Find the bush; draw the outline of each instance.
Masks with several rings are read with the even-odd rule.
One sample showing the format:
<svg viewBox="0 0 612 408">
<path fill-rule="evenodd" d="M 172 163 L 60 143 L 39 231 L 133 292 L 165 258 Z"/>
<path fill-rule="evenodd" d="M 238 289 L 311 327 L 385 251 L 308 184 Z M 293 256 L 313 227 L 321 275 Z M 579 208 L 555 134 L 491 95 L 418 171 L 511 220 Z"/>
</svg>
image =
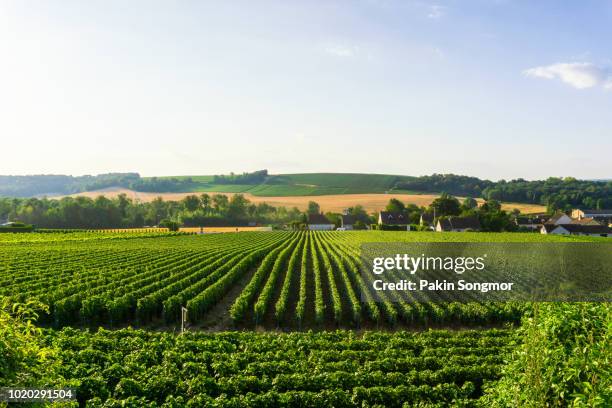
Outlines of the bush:
<svg viewBox="0 0 612 408">
<path fill-rule="evenodd" d="M 407 226 L 405 225 L 391 225 L 383 224 L 379 226 L 380 231 L 381 230 L 388 231 L 407 231 Z"/>
<path fill-rule="evenodd" d="M 40 312 L 48 312 L 46 306 L 34 301 L 30 301 L 24 304 L 18 303 L 12 303 L 6 298 L 2 298 L 0 304 L 0 386 L 39 386 L 50 385 L 57 368 L 53 358 L 55 354 L 54 350 L 43 345 L 41 329 L 35 327 L 33 322 L 38 318 Z"/>
<path fill-rule="evenodd" d="M 159 226 L 164 228 L 168 228 L 169 231 L 175 232 L 179 230 L 181 226 L 182 225 L 178 222 L 167 219 L 163 219 L 159 224 Z"/>
<path fill-rule="evenodd" d="M 609 360 L 612 350 L 612 342 L 609 331 L 612 309 L 609 303 L 544 303 L 533 305 L 533 312 L 525 316 L 518 335 L 524 342 L 515 350 L 512 362 L 506 367 L 503 379 L 489 388 L 485 397 L 487 405 L 506 407 L 515 406 L 590 406 L 612 406 L 612 375 Z"/>
<path fill-rule="evenodd" d="M 32 232 L 34 229 L 33 225 L 27 224 L 20 222 L 14 222 L 6 226 L 0 226 L 0 232 L 11 233 L 15 233 Z"/>
</svg>

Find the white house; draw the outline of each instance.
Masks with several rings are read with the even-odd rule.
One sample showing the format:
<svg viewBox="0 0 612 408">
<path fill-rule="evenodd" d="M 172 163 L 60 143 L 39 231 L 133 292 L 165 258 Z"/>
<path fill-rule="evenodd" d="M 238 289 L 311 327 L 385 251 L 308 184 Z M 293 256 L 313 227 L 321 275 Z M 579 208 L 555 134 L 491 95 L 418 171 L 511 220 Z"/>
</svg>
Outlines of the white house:
<svg viewBox="0 0 612 408">
<path fill-rule="evenodd" d="M 318 231 L 323 231 L 328 230 L 326 231 L 334 230 L 335 226 L 325 215 L 321 214 L 308 214 L 308 226 L 309 230 Z"/>
<path fill-rule="evenodd" d="M 533 217 L 519 217 L 514 218 L 514 222 L 517 227 L 524 230 L 529 230 L 533 231 L 538 230 L 541 226 L 543 222 L 542 222 L 541 218 Z"/>
<path fill-rule="evenodd" d="M 541 226 L 540 231 L 541 234 L 549 234 L 564 235 L 568 235 L 571 233 L 561 225 L 549 224 L 545 224 Z"/>
<path fill-rule="evenodd" d="M 476 231 L 480 231 L 481 227 L 478 218 L 474 216 L 464 217 L 457 217 L 453 216 L 451 217 L 439 219 L 436 225 L 436 232 L 453 232 Z"/>
<path fill-rule="evenodd" d="M 612 230 L 610 227 L 602 225 L 592 225 L 570 224 L 557 225 L 549 224 L 542 225 L 540 232 L 543 234 L 573 235 L 604 237 L 612 237 Z"/>
<path fill-rule="evenodd" d="M 399 212 L 395 212 L 381 211 L 379 214 L 378 224 L 381 225 L 407 226 L 410 225 L 410 221 L 407 215 L 403 213 Z"/>
<path fill-rule="evenodd" d="M 560 225 L 569 224 L 572 222 L 572 218 L 571 218 L 567 215 L 565 213 L 559 212 L 553 216 L 546 222 L 547 224 Z"/>
</svg>

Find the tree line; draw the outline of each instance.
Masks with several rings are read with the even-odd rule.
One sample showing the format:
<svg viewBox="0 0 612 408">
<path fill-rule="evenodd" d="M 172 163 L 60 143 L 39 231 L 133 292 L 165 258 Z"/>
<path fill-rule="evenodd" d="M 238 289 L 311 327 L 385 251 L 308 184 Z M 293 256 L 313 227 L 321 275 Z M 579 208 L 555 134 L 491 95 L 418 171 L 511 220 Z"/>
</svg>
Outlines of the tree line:
<svg viewBox="0 0 612 408">
<path fill-rule="evenodd" d="M 577 207 L 596 209 L 612 208 L 612 181 L 602 181 L 580 180 L 570 177 L 561 178 L 551 177 L 545 180 L 528 181 L 523 179 L 492 181 L 472 177 L 449 174 L 433 174 L 435 175 L 417 177 L 412 180 L 397 182 L 394 188 L 423 192 L 443 192 L 463 196 L 480 197 L 484 199 L 509 202 L 539 204 L 547 206 L 548 212 L 552 213 L 558 210 L 567 211 Z"/>
<path fill-rule="evenodd" d="M 179 201 L 166 201 L 159 197 L 148 203 L 135 201 L 123 194 L 115 198 L 100 196 L 94 199 L 82 196 L 62 198 L 58 200 L 31 198 L 0 198 L 0 221 L 17 221 L 34 225 L 39 228 L 76 228 L 91 229 L 114 228 L 139 228 L 158 225 L 195 227 L 216 226 L 237 226 L 255 224 L 287 225 L 295 229 L 306 228 L 308 214 L 321 214 L 321 208 L 317 202 L 310 201 L 304 213 L 297 208 L 275 207 L 265 203 L 254 204 L 241 194 L 231 195 L 202 193 L 188 195 Z M 421 215 L 428 214 L 438 219 L 452 216 L 477 217 L 484 231 L 516 231 L 514 218 L 519 215 L 518 209 L 511 212 L 502 210 L 500 202 L 494 199 L 486 200 L 480 207 L 476 199 L 469 197 L 460 202 L 455 196 L 443 193 L 428 206 L 422 208 L 414 204 L 406 204 L 395 198 L 390 199 L 385 210 L 405 214 L 411 225 L 418 229 Z M 356 229 L 363 229 L 378 222 L 378 213 L 368 214 L 362 206 L 356 205 L 343 211 L 344 215 L 351 215 Z M 336 226 L 341 226 L 340 213 L 328 212 L 324 215 Z"/>
<path fill-rule="evenodd" d="M 0 221 L 18 221 L 34 225 L 39 228 L 78 228 L 89 229 L 112 228 L 141 228 L 147 226 L 155 226 L 170 221 L 186 226 L 223 226 L 246 225 L 250 223 L 275 224 L 297 222 L 303 220 L 303 213 L 297 208 L 274 207 L 265 203 L 253 204 L 241 194 L 231 196 L 216 194 L 210 195 L 205 193 L 198 195 L 188 195 L 180 201 L 166 201 L 159 197 L 148 203 L 135 201 L 123 194 L 115 198 L 100 196 L 94 199 L 82 196 L 72 197 L 65 197 L 60 200 L 31 198 L 0 198 Z"/>
</svg>

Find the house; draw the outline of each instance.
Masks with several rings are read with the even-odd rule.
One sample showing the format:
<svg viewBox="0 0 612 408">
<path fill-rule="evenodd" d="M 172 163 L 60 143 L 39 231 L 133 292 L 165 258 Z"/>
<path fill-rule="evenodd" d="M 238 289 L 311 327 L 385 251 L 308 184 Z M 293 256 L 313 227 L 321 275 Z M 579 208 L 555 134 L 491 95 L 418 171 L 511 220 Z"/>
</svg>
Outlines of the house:
<svg viewBox="0 0 612 408">
<path fill-rule="evenodd" d="M 408 215 L 400 212 L 396 212 L 380 211 L 378 220 L 379 228 L 383 230 L 404 230 L 410 231 L 410 221 Z"/>
<path fill-rule="evenodd" d="M 354 216 L 345 214 L 340 216 L 341 226 L 339 227 L 345 230 L 352 230 L 354 229 L 354 225 L 357 220 Z"/>
<path fill-rule="evenodd" d="M 335 226 L 325 215 L 321 214 L 308 214 L 308 226 L 309 230 L 334 230 Z"/>
<path fill-rule="evenodd" d="M 589 218 L 585 218 L 575 219 L 572 220 L 571 224 L 578 225 L 596 225 L 594 226 L 604 225 L 603 223 L 594 218 L 590 217 Z"/>
<path fill-rule="evenodd" d="M 562 225 L 548 224 L 548 223 L 541 226 L 540 231 L 541 234 L 550 234 L 565 235 L 569 235 L 569 231 Z"/>
<path fill-rule="evenodd" d="M 454 232 L 475 231 L 480 231 L 481 227 L 478 218 L 474 216 L 464 217 L 457 217 L 453 216 L 451 217 L 439 219 L 436 225 L 436 232 Z"/>
<path fill-rule="evenodd" d="M 543 234 L 573 235 L 593 236 L 602 237 L 612 237 L 612 228 L 604 225 L 591 225 L 569 224 L 556 225 L 550 224 L 544 224 L 540 231 Z"/>
<path fill-rule="evenodd" d="M 422 213 L 420 217 L 420 225 L 423 226 L 430 226 L 434 224 L 434 215 L 431 213 L 430 213 L 424 212 L 426 213 Z"/>
<path fill-rule="evenodd" d="M 400 212 L 395 212 L 381 211 L 379 214 L 378 225 L 385 225 L 406 226 L 410 224 L 409 217 L 405 214 Z"/>
<path fill-rule="evenodd" d="M 562 212 L 558 212 L 549 219 L 546 223 L 547 224 L 560 225 L 566 224 L 570 224 L 572 222 L 572 218 L 569 217 L 569 216 Z"/>
<path fill-rule="evenodd" d="M 572 209 L 572 218 L 580 219 L 585 218 L 601 218 L 603 217 L 608 218 L 612 218 L 612 209 Z"/>
<path fill-rule="evenodd" d="M 519 216 L 514 219 L 515 224 L 519 229 L 535 231 L 539 229 L 543 223 L 543 219 L 536 217 L 529 217 Z"/>
<path fill-rule="evenodd" d="M 585 218 L 592 218 L 598 222 L 603 225 L 608 225 L 612 224 L 612 209 L 572 209 L 572 218 L 576 219 L 581 220 Z"/>
</svg>

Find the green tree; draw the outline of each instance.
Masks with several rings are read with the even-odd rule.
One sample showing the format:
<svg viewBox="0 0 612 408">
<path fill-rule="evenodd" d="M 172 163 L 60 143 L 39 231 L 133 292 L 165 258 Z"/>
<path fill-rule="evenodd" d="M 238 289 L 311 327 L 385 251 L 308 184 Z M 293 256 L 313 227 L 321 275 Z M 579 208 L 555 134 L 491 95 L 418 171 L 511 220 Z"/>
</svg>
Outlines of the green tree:
<svg viewBox="0 0 612 408">
<path fill-rule="evenodd" d="M 405 207 L 403 203 L 399 200 L 395 198 L 391 198 L 388 203 L 385 209 L 385 211 L 392 212 L 403 212 L 405 211 Z"/>
<path fill-rule="evenodd" d="M 200 197 L 200 201 L 205 215 L 209 215 L 211 208 L 211 197 L 207 193 L 203 193 Z"/>
<path fill-rule="evenodd" d="M 236 194 L 231 197 L 227 209 L 227 216 L 232 220 L 238 220 L 246 218 L 246 213 L 249 202 L 242 194 Z"/>
<path fill-rule="evenodd" d="M 146 220 L 147 224 L 152 225 L 158 225 L 160 221 L 168 216 L 167 211 L 166 204 L 162 197 L 157 197 L 149 204 L 149 209 L 147 213 Z"/>
<path fill-rule="evenodd" d="M 474 198 L 470 197 L 466 197 L 463 201 L 462 205 L 463 209 L 468 210 L 470 210 L 478 207 L 478 203 Z"/>
<path fill-rule="evenodd" d="M 132 204 L 130 199 L 129 199 L 125 193 L 122 193 L 117 196 L 117 205 L 119 209 L 120 214 L 122 218 L 126 218 L 127 216 L 127 210 L 131 205 Z"/>
<path fill-rule="evenodd" d="M 173 231 L 174 232 L 179 231 L 181 225 L 179 222 L 168 219 L 163 219 L 159 224 L 159 226 L 164 228 L 168 228 L 169 231 Z"/>
<path fill-rule="evenodd" d="M 212 196 L 212 198 L 213 208 L 217 214 L 222 215 L 226 212 L 229 201 L 227 196 L 225 195 L 220 194 L 216 194 Z"/>
<path fill-rule="evenodd" d="M 442 193 L 439 197 L 433 200 L 429 207 L 430 211 L 434 212 L 434 209 L 437 217 L 444 216 L 455 216 L 460 214 L 461 210 L 459 201 L 454 197 L 446 193 Z"/>
<path fill-rule="evenodd" d="M 314 201 L 309 201 L 307 209 L 307 213 L 310 214 L 319 214 L 320 212 L 320 208 L 319 204 Z"/>
<path fill-rule="evenodd" d="M 201 204 L 200 198 L 196 195 L 188 195 L 183 198 L 181 202 L 184 208 L 188 211 L 193 212 L 199 209 Z"/>
</svg>

